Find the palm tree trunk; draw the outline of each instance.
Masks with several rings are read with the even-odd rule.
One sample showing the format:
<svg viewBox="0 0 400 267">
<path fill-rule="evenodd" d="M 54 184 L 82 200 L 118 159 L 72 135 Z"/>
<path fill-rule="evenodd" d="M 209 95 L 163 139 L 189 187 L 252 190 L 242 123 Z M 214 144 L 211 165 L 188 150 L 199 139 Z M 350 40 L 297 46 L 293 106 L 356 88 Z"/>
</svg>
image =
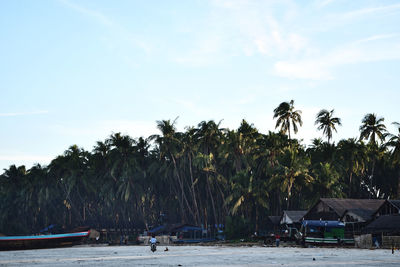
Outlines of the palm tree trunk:
<svg viewBox="0 0 400 267">
<path fill-rule="evenodd" d="M 193 175 L 192 164 L 191 156 L 189 153 L 189 169 L 191 181 L 191 192 L 193 200 L 193 203 L 195 211 L 195 220 L 198 226 L 199 224 L 200 226 L 200 218 L 198 206 L 196 198 L 196 194 L 194 184 L 194 179 Z"/>
<path fill-rule="evenodd" d="M 369 179 L 370 179 L 369 183 L 370 181 L 370 190 L 372 189 L 372 185 L 373 181 L 374 172 L 376 160 L 375 155 L 374 157 L 372 167 L 371 173 Z M 371 198 L 371 195 L 368 197 Z"/>
<path fill-rule="evenodd" d="M 214 219 L 214 224 L 217 223 L 218 223 L 217 220 L 215 205 L 215 204 L 212 192 L 211 193 L 211 188 L 209 180 L 209 176 L 208 173 L 206 178 L 207 182 L 207 185 L 211 201 L 213 211 Z"/>
<path fill-rule="evenodd" d="M 351 193 L 352 181 L 352 177 L 353 173 L 351 170 L 349 177 L 349 188 L 348 197 L 351 198 L 351 195 L 352 191 Z"/>
<path fill-rule="evenodd" d="M 397 199 L 400 199 L 400 171 L 399 169 L 398 179 L 397 184 L 398 182 L 397 195 Z"/>
<path fill-rule="evenodd" d="M 179 173 L 179 169 L 177 167 L 176 161 L 173 155 L 171 153 L 171 158 L 172 158 L 175 170 L 176 175 L 180 188 L 181 197 L 181 201 L 185 203 L 187 207 L 188 210 L 192 216 L 192 218 L 195 218 L 194 212 L 193 211 L 189 204 L 188 199 L 187 201 L 186 195 L 184 190 L 184 186 L 183 182 Z"/>
<path fill-rule="evenodd" d="M 258 210 L 258 206 L 255 202 L 255 224 L 256 222 L 255 228 L 256 228 L 255 230 L 258 235 L 259 227 L 259 217 Z"/>
</svg>

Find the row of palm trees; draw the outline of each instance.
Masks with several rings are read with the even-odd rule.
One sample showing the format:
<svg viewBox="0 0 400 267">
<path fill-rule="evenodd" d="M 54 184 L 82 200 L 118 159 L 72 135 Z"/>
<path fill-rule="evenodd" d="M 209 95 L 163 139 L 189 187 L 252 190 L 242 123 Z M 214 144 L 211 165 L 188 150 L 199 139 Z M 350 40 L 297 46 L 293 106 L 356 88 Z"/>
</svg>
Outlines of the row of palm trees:
<svg viewBox="0 0 400 267">
<path fill-rule="evenodd" d="M 36 232 L 50 224 L 57 224 L 66 228 L 84 225 L 101 228 L 143 228 L 158 224 L 161 217 L 171 222 L 186 222 L 209 227 L 224 224 L 227 229 L 246 229 L 250 231 L 259 230 L 267 216 L 280 214 L 283 209 L 306 209 L 320 197 L 383 198 L 395 198 L 400 197 L 400 125 L 396 123 L 399 131 L 397 135 L 388 134 L 382 119 L 371 113 L 365 116 L 360 127 L 360 139 L 344 139 L 331 144 L 332 134 L 341 123 L 339 118 L 334 117 L 334 111 L 322 110 L 317 114 L 315 123 L 327 138 L 327 142 L 316 138 L 308 148 L 292 137 L 291 130 L 296 133 L 302 124 L 301 111 L 294 109 L 294 100 L 281 103 L 273 112 L 280 132 L 260 133 L 253 125 L 243 120 L 239 128 L 234 130 L 222 128 L 216 121 L 202 121 L 195 127 L 188 127 L 182 132 L 176 130 L 176 121 L 166 120 L 156 121 L 160 134 L 136 139 L 115 132 L 105 140 L 97 142 L 92 151 L 87 151 L 74 145 L 57 157 L 47 166 L 36 165 L 29 169 L 12 165 L 0 176 L 0 232 L 10 234 Z"/>
</svg>

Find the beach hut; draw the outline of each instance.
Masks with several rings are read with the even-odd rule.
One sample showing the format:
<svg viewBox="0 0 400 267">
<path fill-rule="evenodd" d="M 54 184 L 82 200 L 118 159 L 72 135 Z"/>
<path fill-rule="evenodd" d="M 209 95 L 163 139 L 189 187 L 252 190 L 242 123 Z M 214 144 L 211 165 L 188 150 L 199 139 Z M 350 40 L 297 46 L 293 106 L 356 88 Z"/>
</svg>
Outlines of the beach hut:
<svg viewBox="0 0 400 267">
<path fill-rule="evenodd" d="M 363 233 L 372 237 L 372 244 L 378 247 L 391 248 L 395 247 L 398 248 L 400 247 L 400 214 L 390 214 L 388 215 L 383 215 L 379 217 L 375 220 L 369 224 L 363 229 Z"/>
<path fill-rule="evenodd" d="M 384 204 L 378 209 L 374 215 L 376 218 L 382 215 L 395 214 L 400 214 L 400 200 L 386 200 Z"/>
<path fill-rule="evenodd" d="M 388 235 L 393 235 L 400 236 L 400 214 L 390 214 L 388 215 L 383 215 L 379 217 L 375 220 L 367 225 L 364 229 L 363 232 L 370 233 L 374 233 L 372 234 L 378 233 Z"/>
<path fill-rule="evenodd" d="M 369 223 L 375 219 L 375 215 L 376 211 L 372 209 L 358 208 L 353 208 L 355 209 L 350 209 L 346 210 L 340 219 L 340 221 L 344 222 L 346 225 L 346 229 L 348 232 L 352 232 L 353 235 L 357 235 L 360 234 L 361 230 Z"/>
<path fill-rule="evenodd" d="M 304 216 L 304 220 L 333 220 L 340 221 L 347 211 L 351 215 L 363 216 L 366 214 L 372 214 L 378 210 L 385 202 L 385 200 L 379 199 L 351 199 L 329 198 L 321 198 L 315 205 L 310 208 Z"/>
<path fill-rule="evenodd" d="M 282 215 L 280 219 L 280 224 L 282 229 L 281 236 L 281 240 L 284 241 L 295 241 L 296 239 L 296 235 L 300 229 L 302 224 L 303 216 L 308 212 L 305 210 L 284 210 Z"/>
<path fill-rule="evenodd" d="M 298 228 L 301 224 L 301 222 L 304 216 L 307 212 L 307 210 L 284 210 L 282 215 L 280 219 L 280 224 L 282 225 L 286 225 L 289 227 L 294 227 Z"/>
</svg>

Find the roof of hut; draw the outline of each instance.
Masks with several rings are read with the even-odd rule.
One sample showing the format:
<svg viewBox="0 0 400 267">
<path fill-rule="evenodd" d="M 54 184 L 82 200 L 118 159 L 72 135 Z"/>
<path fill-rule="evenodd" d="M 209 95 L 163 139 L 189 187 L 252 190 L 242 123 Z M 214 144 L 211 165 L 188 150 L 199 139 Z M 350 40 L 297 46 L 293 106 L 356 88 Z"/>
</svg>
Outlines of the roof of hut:
<svg viewBox="0 0 400 267">
<path fill-rule="evenodd" d="M 364 231 L 368 233 L 387 232 L 400 232 L 400 214 L 391 214 L 389 215 L 383 215 L 379 217 L 364 228 Z"/>
<path fill-rule="evenodd" d="M 300 222 L 303 217 L 307 212 L 307 210 L 285 210 L 284 209 L 283 214 L 280 220 L 281 223 L 296 223 Z"/>
<path fill-rule="evenodd" d="M 331 198 L 322 198 L 303 216 L 305 217 L 312 212 L 316 212 L 312 209 L 322 202 L 329 207 L 341 218 L 345 213 L 345 212 L 350 210 L 354 211 L 358 210 L 358 213 L 365 213 L 371 211 L 373 213 L 376 211 L 384 204 L 385 200 L 381 199 L 353 199 Z"/>
</svg>

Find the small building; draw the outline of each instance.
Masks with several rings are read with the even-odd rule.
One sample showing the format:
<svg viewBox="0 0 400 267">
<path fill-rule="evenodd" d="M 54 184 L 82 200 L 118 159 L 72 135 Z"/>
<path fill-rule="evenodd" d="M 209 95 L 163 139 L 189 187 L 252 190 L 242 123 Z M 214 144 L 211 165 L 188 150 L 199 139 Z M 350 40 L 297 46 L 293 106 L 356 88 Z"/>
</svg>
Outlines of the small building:
<svg viewBox="0 0 400 267">
<path fill-rule="evenodd" d="M 384 204 L 378 209 L 374 215 L 375 219 L 376 218 L 382 215 L 396 214 L 400 214 L 400 200 L 386 200 Z"/>
<path fill-rule="evenodd" d="M 304 216 L 307 212 L 307 210 L 284 210 L 282 215 L 280 219 L 280 224 L 282 225 L 286 225 L 290 227 L 299 227 Z"/>
<path fill-rule="evenodd" d="M 282 216 L 280 217 L 281 235 L 281 240 L 284 241 L 295 241 L 296 239 L 296 235 L 300 229 L 302 224 L 303 216 L 308 212 L 305 210 L 284 210 Z"/>
<path fill-rule="evenodd" d="M 375 220 L 370 223 L 364 228 L 363 232 L 371 234 L 375 234 L 392 235 L 400 236 L 400 214 L 392 214 L 388 215 L 383 215 L 379 217 Z"/>
<path fill-rule="evenodd" d="M 387 248 L 396 247 L 397 249 L 400 245 L 400 214 L 391 214 L 385 215 L 380 216 L 369 224 L 363 229 L 363 234 L 372 236 L 372 244 L 380 247 Z"/>
<path fill-rule="evenodd" d="M 376 211 L 372 209 L 354 208 L 356 209 L 350 209 L 345 211 L 340 220 L 346 224 L 346 230 L 354 235 L 358 235 L 365 226 L 375 218 L 374 215 Z"/>
</svg>

